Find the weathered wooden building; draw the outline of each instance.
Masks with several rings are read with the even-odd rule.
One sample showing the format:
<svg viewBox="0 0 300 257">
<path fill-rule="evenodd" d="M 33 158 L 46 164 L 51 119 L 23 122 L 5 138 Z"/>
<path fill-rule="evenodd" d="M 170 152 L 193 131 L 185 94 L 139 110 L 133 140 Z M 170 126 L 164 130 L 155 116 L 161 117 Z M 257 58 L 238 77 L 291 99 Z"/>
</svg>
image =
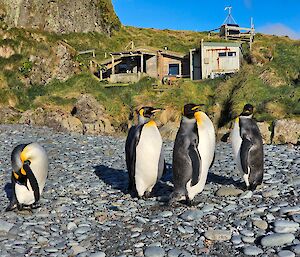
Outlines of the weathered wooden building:
<svg viewBox="0 0 300 257">
<path fill-rule="evenodd" d="M 228 74 L 237 72 L 240 68 L 242 56 L 240 43 L 226 42 L 207 42 L 201 41 L 200 48 L 190 50 L 190 78 L 193 80 L 197 80 L 217 77 L 223 74 Z"/>
<path fill-rule="evenodd" d="M 185 54 L 175 52 L 167 50 L 156 49 L 151 47 L 143 47 L 125 51 L 109 53 L 111 57 L 100 64 L 105 68 L 101 70 L 100 78 L 107 79 L 112 83 L 121 82 L 135 82 L 144 76 L 148 76 L 161 79 L 166 76 L 185 77 L 189 77 L 190 72 L 189 69 L 189 56 Z"/>
</svg>

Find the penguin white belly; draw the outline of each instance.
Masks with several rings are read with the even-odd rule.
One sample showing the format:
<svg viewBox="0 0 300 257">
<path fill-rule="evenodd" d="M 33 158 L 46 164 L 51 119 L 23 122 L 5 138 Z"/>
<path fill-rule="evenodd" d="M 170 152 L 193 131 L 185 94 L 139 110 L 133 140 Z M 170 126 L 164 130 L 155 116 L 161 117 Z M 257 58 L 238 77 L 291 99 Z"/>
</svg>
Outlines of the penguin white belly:
<svg viewBox="0 0 300 257">
<path fill-rule="evenodd" d="M 31 163 L 30 167 L 37 181 L 39 188 L 40 195 L 41 195 L 44 188 L 48 172 L 48 161 L 46 155 L 42 161 L 38 163 Z M 18 201 L 20 204 L 29 205 L 33 204 L 35 202 L 34 193 L 30 184 L 29 180 L 27 180 L 27 185 L 28 189 L 23 185 L 16 183 L 15 186 L 16 197 Z"/>
<path fill-rule="evenodd" d="M 151 192 L 152 188 L 153 188 L 157 181 L 158 173 L 158 167 L 159 161 L 162 145 L 162 139 L 158 129 L 156 126 L 150 126 L 146 124 L 143 128 L 141 134 L 139 142 L 136 149 L 135 179 L 137 192 L 140 197 L 144 195 L 145 191 Z"/>
<path fill-rule="evenodd" d="M 187 186 L 188 196 L 191 201 L 198 193 L 202 192 L 205 186 L 207 178 L 209 168 L 212 162 L 214 157 L 215 145 L 215 134 L 214 127 L 212 123 L 208 117 L 200 124 L 198 124 L 198 130 L 199 142 L 198 149 L 201 159 L 201 173 L 199 178 L 199 182 L 195 185 L 191 187 L 191 179 L 187 184 Z"/>
<path fill-rule="evenodd" d="M 33 204 L 35 201 L 34 194 L 30 185 L 29 182 L 27 183 L 28 189 L 23 185 L 17 184 L 16 182 L 15 187 L 16 197 L 18 201 L 20 204 L 29 205 Z M 31 190 L 28 190 L 29 189 Z"/>
<path fill-rule="evenodd" d="M 240 156 L 240 150 L 242 142 L 242 138 L 240 136 L 240 130 L 239 123 L 238 119 L 237 119 L 234 124 L 234 125 L 233 129 L 231 133 L 231 141 L 233 152 L 233 157 L 237 165 L 238 170 L 243 173 L 242 170 Z"/>
</svg>

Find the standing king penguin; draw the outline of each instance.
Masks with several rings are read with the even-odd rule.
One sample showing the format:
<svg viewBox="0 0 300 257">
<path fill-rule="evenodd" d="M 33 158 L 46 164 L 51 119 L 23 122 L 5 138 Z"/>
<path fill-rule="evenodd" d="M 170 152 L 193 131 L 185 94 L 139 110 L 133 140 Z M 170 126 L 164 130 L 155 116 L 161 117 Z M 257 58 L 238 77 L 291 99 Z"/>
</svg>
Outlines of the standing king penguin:
<svg viewBox="0 0 300 257">
<path fill-rule="evenodd" d="M 263 179 L 264 165 L 263 140 L 258 127 L 256 123 L 252 118 L 253 114 L 253 106 L 250 104 L 246 104 L 243 109 L 243 111 L 240 116 L 236 118 L 233 129 L 231 133 L 231 140 L 233 151 L 234 158 L 237 164 L 237 168 L 243 175 L 244 180 L 248 189 L 255 190 L 257 186 L 261 184 Z"/>
<path fill-rule="evenodd" d="M 201 111 L 201 105 L 191 104 L 185 104 L 183 111 L 183 115 L 180 126 L 176 136 L 173 153 L 173 176 L 174 190 L 170 197 L 170 204 L 171 204 L 177 201 L 185 200 L 189 205 L 191 202 L 197 194 L 203 191 L 207 179 L 208 171 L 214 159 L 215 143 L 215 130 L 212 122 L 206 114 Z"/>
<path fill-rule="evenodd" d="M 13 170 L 11 180 L 12 178 L 12 197 L 9 205 L 6 209 L 6 211 L 11 211 L 17 207 L 21 211 L 24 207 L 28 207 L 32 208 L 34 203 L 35 204 L 38 202 L 42 193 L 46 180 L 48 172 L 48 160 L 47 155 L 44 149 L 37 143 L 32 143 L 28 144 L 21 144 L 15 147 L 12 152 L 11 157 L 12 166 Z"/>
<path fill-rule="evenodd" d="M 138 116 L 138 125 L 131 127 L 128 134 L 125 147 L 127 168 L 129 176 L 129 183 L 128 190 L 134 195 L 138 194 L 138 197 L 149 197 L 152 190 L 157 181 L 160 179 L 164 170 L 164 158 L 162 152 L 162 139 L 155 122 L 151 119 L 155 113 L 163 109 L 158 108 L 148 107 L 141 107 L 137 112 Z"/>
</svg>

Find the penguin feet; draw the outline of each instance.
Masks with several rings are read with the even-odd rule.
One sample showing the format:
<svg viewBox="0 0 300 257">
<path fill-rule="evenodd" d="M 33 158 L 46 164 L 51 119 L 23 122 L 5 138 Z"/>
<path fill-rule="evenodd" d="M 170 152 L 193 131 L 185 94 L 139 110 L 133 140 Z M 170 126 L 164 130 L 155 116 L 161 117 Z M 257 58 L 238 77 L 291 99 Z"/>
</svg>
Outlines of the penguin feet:
<svg viewBox="0 0 300 257">
<path fill-rule="evenodd" d="M 17 203 L 13 202 L 10 202 L 10 203 L 5 210 L 5 212 L 7 212 L 12 211 L 17 208 Z"/>
<path fill-rule="evenodd" d="M 151 191 L 147 191 L 145 192 L 143 197 L 146 199 L 151 197 Z"/>
<path fill-rule="evenodd" d="M 37 203 L 32 203 L 34 204 L 30 205 L 30 209 L 33 209 L 31 210 L 36 209 L 37 209 L 41 207 L 41 205 Z"/>
</svg>

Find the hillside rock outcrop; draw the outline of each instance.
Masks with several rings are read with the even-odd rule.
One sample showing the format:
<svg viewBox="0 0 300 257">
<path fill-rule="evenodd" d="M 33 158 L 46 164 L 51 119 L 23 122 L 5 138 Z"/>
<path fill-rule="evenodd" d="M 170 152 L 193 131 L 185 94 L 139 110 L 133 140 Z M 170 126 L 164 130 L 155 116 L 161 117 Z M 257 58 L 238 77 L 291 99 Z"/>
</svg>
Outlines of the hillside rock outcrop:
<svg viewBox="0 0 300 257">
<path fill-rule="evenodd" d="M 110 122 L 109 117 L 105 113 L 105 108 L 97 102 L 97 101 L 92 95 L 88 94 L 84 94 L 79 97 L 71 113 L 74 117 L 78 118 L 83 124 L 83 134 L 99 134 L 104 133 L 109 134 L 115 132 L 115 131 Z"/>
<path fill-rule="evenodd" d="M 300 120 L 292 119 L 283 119 L 281 120 L 276 120 L 274 123 L 274 131 L 273 136 L 272 143 L 277 144 L 285 144 L 287 143 L 296 144 L 300 142 Z"/>
<path fill-rule="evenodd" d="M 8 26 L 29 29 L 36 29 L 59 33 L 84 32 L 103 32 L 109 34 L 115 29 L 120 28 L 120 22 L 114 11 L 111 0 L 89 0 L 85 1 L 77 0 L 70 1 L 52 0 L 0 0 L 1 12 L 4 20 Z"/>
</svg>

